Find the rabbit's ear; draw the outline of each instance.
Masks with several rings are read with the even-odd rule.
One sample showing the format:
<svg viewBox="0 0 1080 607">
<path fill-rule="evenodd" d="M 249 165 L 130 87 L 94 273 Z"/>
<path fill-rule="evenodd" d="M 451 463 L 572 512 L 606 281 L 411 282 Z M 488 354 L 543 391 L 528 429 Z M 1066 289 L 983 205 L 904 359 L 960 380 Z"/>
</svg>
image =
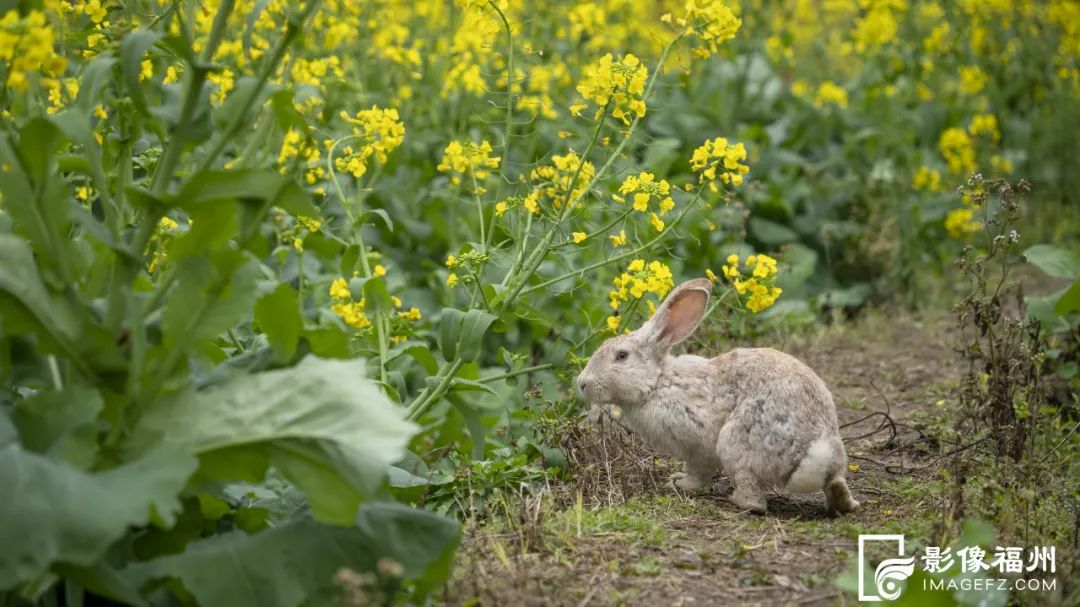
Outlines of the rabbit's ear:
<svg viewBox="0 0 1080 607">
<path fill-rule="evenodd" d="M 705 313 L 710 297 L 712 284 L 706 277 L 689 281 L 676 287 L 658 308 L 652 318 L 640 330 L 661 348 L 666 349 L 684 340 L 692 334 Z"/>
</svg>

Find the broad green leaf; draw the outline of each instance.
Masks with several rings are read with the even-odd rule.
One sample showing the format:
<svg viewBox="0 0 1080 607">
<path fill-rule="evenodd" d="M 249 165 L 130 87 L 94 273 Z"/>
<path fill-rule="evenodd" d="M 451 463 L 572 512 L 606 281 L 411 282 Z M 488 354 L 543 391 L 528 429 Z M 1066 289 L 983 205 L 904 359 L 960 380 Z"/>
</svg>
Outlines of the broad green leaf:
<svg viewBox="0 0 1080 607">
<path fill-rule="evenodd" d="M 478 411 L 456 395 L 448 395 L 447 399 L 452 405 L 462 416 L 464 420 L 472 441 L 472 451 L 471 455 L 474 460 L 479 460 L 484 458 L 486 428 Z"/>
<path fill-rule="evenodd" d="M 303 330 L 303 320 L 301 313 L 299 295 L 290 285 L 282 283 L 277 286 L 274 291 L 258 300 L 255 305 L 254 319 L 259 328 L 267 337 L 276 352 L 283 358 L 291 357 L 296 350 L 297 343 Z"/>
<path fill-rule="evenodd" d="M 0 234 L 0 295 L 6 294 L 21 306 L 26 314 L 36 320 L 38 336 L 45 336 L 73 351 L 80 334 L 80 321 L 76 310 L 66 300 L 51 295 L 41 281 L 33 255 L 25 241 L 12 235 Z M 15 327 L 5 324 L 5 331 L 10 333 Z"/>
<path fill-rule="evenodd" d="M 451 558 L 459 539 L 459 526 L 455 522 L 435 514 L 394 503 L 375 503 L 362 508 L 353 527 L 333 527 L 306 520 L 296 520 L 252 535 L 234 532 L 194 542 L 184 552 L 131 566 L 124 574 L 136 587 L 160 579 L 177 579 L 202 607 L 290 607 L 334 604 L 342 594 L 334 576 L 343 568 L 361 573 L 376 571 L 380 559 L 401 566 L 404 580 L 414 580 L 421 592 L 429 591 L 448 577 Z M 401 584 L 395 579 L 387 588 L 391 591 Z"/>
<path fill-rule="evenodd" d="M 171 449 L 155 449 L 138 460 L 94 475 L 84 473 L 65 464 L 22 449 L 14 444 L 0 450 L 0 483 L 6 495 L 18 497 L 0 500 L 0 590 L 6 590 L 46 572 L 55 563 L 66 563 L 86 567 L 95 563 L 111 544 L 123 536 L 130 526 L 146 525 L 156 518 L 170 526 L 180 506 L 177 496 L 196 466 L 194 458 Z"/>
<path fill-rule="evenodd" d="M 1025 251 L 1024 255 L 1028 262 L 1034 265 L 1050 276 L 1061 278 L 1080 279 L 1080 255 L 1076 252 L 1049 245 L 1041 244 L 1032 246 Z"/>
<path fill-rule="evenodd" d="M 210 258 L 192 258 L 184 261 L 178 272 L 177 283 L 170 294 L 163 313 L 162 324 L 165 351 L 183 353 L 200 341 L 215 338 L 250 315 L 256 295 L 254 284 L 258 265 L 248 261 L 242 253 L 234 250 L 224 250 Z"/>
<path fill-rule="evenodd" d="M 86 114 L 90 113 L 100 100 L 102 91 L 112 77 L 111 71 L 117 60 L 111 55 L 106 53 L 102 53 L 93 59 L 83 68 L 76 103 Z"/>
<path fill-rule="evenodd" d="M 363 283 L 362 293 L 365 300 L 365 309 L 372 314 L 387 317 L 393 312 L 394 307 L 391 299 L 386 287 L 386 284 L 382 277 L 372 277 Z"/>
<path fill-rule="evenodd" d="M 751 217 L 748 225 L 750 234 L 755 238 L 767 245 L 773 247 L 789 243 L 798 241 L 798 234 L 790 228 L 782 224 L 759 217 Z"/>
<path fill-rule="evenodd" d="M 445 359 L 449 361 L 457 357 L 458 345 L 461 335 L 462 321 L 465 316 L 463 312 L 454 308 L 443 308 L 440 320 L 439 347 Z"/>
<path fill-rule="evenodd" d="M 18 428 L 24 447 L 35 452 L 52 455 L 82 469 L 89 468 L 95 455 L 97 443 L 97 430 L 95 421 L 103 406 L 100 394 L 94 389 L 83 387 L 70 387 L 61 391 L 42 392 L 19 402 L 13 412 L 13 421 Z"/>
<path fill-rule="evenodd" d="M 292 180 L 275 171 L 267 169 L 240 169 L 228 171 L 204 171 L 193 176 L 186 182 L 177 198 L 179 204 L 186 209 L 213 202 L 224 200 L 256 200 L 275 205 L 295 215 L 318 217 L 320 212 L 312 203 L 309 195 Z"/>
<path fill-rule="evenodd" d="M 163 33 L 153 30 L 140 29 L 129 33 L 124 36 L 120 50 L 121 70 L 125 87 L 138 111 L 145 116 L 149 116 L 145 99 L 140 82 L 141 66 L 142 59 L 147 50 L 163 37 Z"/>
<path fill-rule="evenodd" d="M 317 519 L 338 524 L 347 523 L 355 513 L 361 495 L 371 495 L 384 479 L 388 466 L 399 459 L 416 427 L 402 419 L 402 410 L 391 403 L 372 382 L 363 377 L 363 365 L 356 361 L 335 361 L 309 357 L 293 368 L 235 377 L 217 388 L 202 391 L 188 390 L 153 403 L 141 417 L 130 447 L 140 452 L 162 442 L 202 457 L 202 474 L 222 480 L 242 479 L 271 462 L 288 478 L 306 491 Z M 230 465 L 243 459 L 249 463 L 236 467 Z"/>
<path fill-rule="evenodd" d="M 1056 304 L 1061 301 L 1067 293 L 1068 289 L 1063 289 L 1049 295 L 1036 297 L 1032 296 L 1026 298 L 1027 311 L 1030 318 L 1039 322 L 1043 331 L 1052 332 L 1070 330 L 1070 323 L 1066 317 L 1056 312 Z"/>
<path fill-rule="evenodd" d="M 310 345 L 311 353 L 322 358 L 346 359 L 351 357 L 348 334 L 338 327 L 332 326 L 306 330 L 303 335 Z"/>
<path fill-rule="evenodd" d="M 1080 280 L 1075 282 L 1063 293 L 1054 306 L 1054 312 L 1059 315 L 1063 316 L 1075 312 L 1080 312 Z"/>
<path fill-rule="evenodd" d="M 462 323 L 458 355 L 467 362 L 473 361 L 479 356 L 483 338 L 491 324 L 496 320 L 497 316 L 482 310 L 472 309 L 465 313 Z"/>
</svg>

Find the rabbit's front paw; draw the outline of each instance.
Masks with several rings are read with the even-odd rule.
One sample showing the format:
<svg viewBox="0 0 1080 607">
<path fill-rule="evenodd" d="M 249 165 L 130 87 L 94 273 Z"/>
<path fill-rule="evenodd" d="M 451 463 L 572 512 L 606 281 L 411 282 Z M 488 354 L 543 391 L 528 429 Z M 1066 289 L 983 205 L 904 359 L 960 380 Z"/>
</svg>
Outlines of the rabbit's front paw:
<svg viewBox="0 0 1080 607">
<path fill-rule="evenodd" d="M 704 489 L 709 485 L 708 481 L 705 481 L 695 476 L 681 472 L 677 472 L 670 476 L 668 485 L 672 490 L 685 492 L 689 493 L 698 492 Z"/>
</svg>

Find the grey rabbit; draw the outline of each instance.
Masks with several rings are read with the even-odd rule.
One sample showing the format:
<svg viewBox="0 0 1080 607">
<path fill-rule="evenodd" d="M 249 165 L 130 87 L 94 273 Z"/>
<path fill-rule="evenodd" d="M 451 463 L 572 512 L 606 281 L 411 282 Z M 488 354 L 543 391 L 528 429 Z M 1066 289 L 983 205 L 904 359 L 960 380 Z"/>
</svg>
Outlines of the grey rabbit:
<svg viewBox="0 0 1080 607">
<path fill-rule="evenodd" d="M 710 280 L 701 278 L 678 285 L 639 330 L 607 339 L 591 357 L 577 381 L 587 404 L 619 406 L 624 423 L 650 446 L 685 461 L 685 474 L 674 484 L 689 492 L 709 486 L 714 473 L 721 469 L 735 481 L 731 501 L 740 508 L 759 514 L 766 513 L 766 495 L 771 488 L 800 494 L 823 490 L 829 514 L 848 513 L 858 507 L 845 482 L 847 459 L 839 433 L 835 404 L 825 382 L 800 360 L 771 348 L 739 348 L 710 359 L 693 355 L 671 356 L 670 349 L 691 335 L 706 311 L 712 288 Z"/>
</svg>

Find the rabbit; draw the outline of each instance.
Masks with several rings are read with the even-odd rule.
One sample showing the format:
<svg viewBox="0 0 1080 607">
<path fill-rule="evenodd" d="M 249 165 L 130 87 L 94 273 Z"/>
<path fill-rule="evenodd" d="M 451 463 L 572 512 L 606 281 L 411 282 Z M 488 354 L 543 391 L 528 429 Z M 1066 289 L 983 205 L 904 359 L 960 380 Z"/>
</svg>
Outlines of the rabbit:
<svg viewBox="0 0 1080 607">
<path fill-rule="evenodd" d="M 739 348 L 710 359 L 694 355 L 671 356 L 670 349 L 691 335 L 706 311 L 713 285 L 707 278 L 688 280 L 674 289 L 645 324 L 635 331 L 607 339 L 591 357 L 576 381 L 587 405 L 614 405 L 622 409 L 622 421 L 651 447 L 685 461 L 685 473 L 674 485 L 687 492 L 709 487 L 715 471 L 722 470 L 733 479 L 735 488 L 730 500 L 738 507 L 756 514 L 766 514 L 766 495 L 772 488 L 800 494 L 823 490 L 829 515 L 849 513 L 858 507 L 846 483 L 847 458 L 839 433 L 834 401 L 824 381 L 800 360 L 771 348 Z"/>
</svg>

